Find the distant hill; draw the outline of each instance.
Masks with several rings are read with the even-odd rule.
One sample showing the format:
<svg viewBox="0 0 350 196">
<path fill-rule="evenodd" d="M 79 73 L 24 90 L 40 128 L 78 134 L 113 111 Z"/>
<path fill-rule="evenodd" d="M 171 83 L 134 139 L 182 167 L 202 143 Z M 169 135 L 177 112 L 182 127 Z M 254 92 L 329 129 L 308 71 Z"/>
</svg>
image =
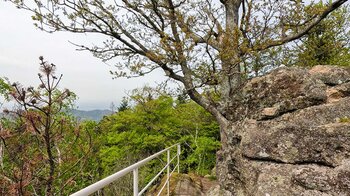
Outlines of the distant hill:
<svg viewBox="0 0 350 196">
<path fill-rule="evenodd" d="M 89 110 L 91 111 L 79 110 L 74 109 L 70 112 L 81 121 L 86 120 L 100 121 L 104 116 L 112 114 L 112 111 L 110 110 Z M 5 116 L 3 112 L 0 112 L 0 118 L 5 117 Z"/>
<path fill-rule="evenodd" d="M 73 111 L 72 109 L 72 114 L 80 120 L 89 120 L 100 121 L 103 117 L 104 116 L 112 114 L 112 111 L 108 110 L 89 110 L 91 111 L 78 110 L 74 109 Z"/>
</svg>

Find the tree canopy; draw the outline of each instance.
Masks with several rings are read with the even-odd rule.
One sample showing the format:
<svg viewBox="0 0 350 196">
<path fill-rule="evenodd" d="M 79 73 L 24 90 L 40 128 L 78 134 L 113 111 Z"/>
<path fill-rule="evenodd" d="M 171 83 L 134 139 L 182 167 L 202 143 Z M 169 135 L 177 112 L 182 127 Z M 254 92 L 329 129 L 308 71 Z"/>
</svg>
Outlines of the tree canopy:
<svg viewBox="0 0 350 196">
<path fill-rule="evenodd" d="M 17 7 L 32 11 L 37 27 L 47 32 L 64 31 L 79 33 L 91 33 L 104 35 L 106 39 L 101 43 L 93 46 L 77 45 L 83 49 L 91 51 L 95 56 L 106 61 L 112 60 L 116 63 L 117 69 L 113 74 L 118 77 L 122 76 L 129 77 L 144 75 L 156 69 L 162 69 L 168 77 L 183 84 L 185 90 L 193 100 L 213 114 L 221 124 L 226 124 L 229 119 L 227 109 L 234 101 L 232 97 L 239 94 L 239 88 L 251 69 L 251 61 L 256 55 L 263 54 L 266 50 L 298 39 L 305 35 L 332 12 L 348 0 L 342 0 L 330 1 L 323 7 L 307 14 L 307 8 L 316 3 L 312 2 L 308 4 L 299 0 L 295 1 L 283 0 L 279 1 L 263 0 L 254 1 L 248 0 L 222 0 L 218 1 L 210 0 L 203 1 L 199 0 L 186 1 L 182 0 L 134 0 L 108 1 L 97 0 L 61 1 L 36 1 L 28 3 L 25 1 L 11 0 Z"/>
<path fill-rule="evenodd" d="M 167 147 L 177 143 L 181 143 L 181 164 L 180 168 L 183 173 L 190 172 L 194 172 L 201 175 L 211 174 L 211 171 L 215 165 L 215 153 L 220 146 L 219 138 L 218 125 L 213 117 L 196 103 L 188 100 L 180 102 L 167 95 L 163 95 L 151 97 L 147 96 L 140 102 L 140 95 L 135 95 L 136 100 L 130 99 L 136 103 L 134 106 L 106 117 L 98 124 L 97 128 L 101 134 L 100 139 L 98 155 L 100 162 L 100 167 L 104 175 L 109 175 L 114 171 L 118 171 Z M 166 163 L 166 155 L 150 162 L 144 167 L 140 168 L 139 173 L 140 186 L 146 185 L 148 181 L 152 179 Z M 132 189 L 132 178 L 124 178 L 120 181 L 114 183 L 114 187 L 120 195 L 127 195 Z"/>
</svg>

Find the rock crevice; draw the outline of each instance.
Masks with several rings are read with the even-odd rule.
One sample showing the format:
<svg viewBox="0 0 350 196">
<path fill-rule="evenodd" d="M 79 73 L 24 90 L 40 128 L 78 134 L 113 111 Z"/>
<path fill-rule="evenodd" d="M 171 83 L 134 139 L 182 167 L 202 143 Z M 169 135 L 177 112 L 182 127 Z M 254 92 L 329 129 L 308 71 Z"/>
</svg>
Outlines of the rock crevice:
<svg viewBox="0 0 350 196">
<path fill-rule="evenodd" d="M 246 155 L 243 155 L 244 158 L 250 161 L 260 162 L 264 163 L 277 164 L 282 164 L 299 165 L 303 166 L 312 165 L 316 165 L 320 167 L 335 168 L 334 166 L 329 164 L 329 163 L 322 162 L 308 161 L 301 161 L 291 162 L 285 162 L 281 160 L 271 158 L 267 157 L 250 157 Z"/>
</svg>

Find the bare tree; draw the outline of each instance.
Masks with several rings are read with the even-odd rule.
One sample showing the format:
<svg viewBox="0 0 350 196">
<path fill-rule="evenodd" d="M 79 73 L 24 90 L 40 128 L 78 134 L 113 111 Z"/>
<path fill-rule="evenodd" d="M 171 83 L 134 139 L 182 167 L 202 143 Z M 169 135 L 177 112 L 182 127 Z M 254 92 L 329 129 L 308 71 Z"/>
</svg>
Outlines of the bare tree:
<svg viewBox="0 0 350 196">
<path fill-rule="evenodd" d="M 28 4 L 23 0 L 9 0 L 21 8 L 33 12 L 37 27 L 47 32 L 64 31 L 79 33 L 90 33 L 103 35 L 107 39 L 102 43 L 92 46 L 78 45 L 81 49 L 90 51 L 97 57 L 105 61 L 115 62 L 117 69 L 113 74 L 117 77 L 130 77 L 144 75 L 156 69 L 162 69 L 166 76 L 182 84 L 189 97 L 215 116 L 221 127 L 221 140 L 224 148 L 227 140 L 227 133 L 232 131 L 229 125 L 234 119 L 234 104 L 240 97 L 240 88 L 244 82 L 251 67 L 251 56 L 257 56 L 274 47 L 283 45 L 300 38 L 306 34 L 329 14 L 348 0 L 341 0 L 329 1 L 325 8 L 316 10 L 311 14 L 306 14 L 306 3 L 300 0 L 222 0 L 218 1 L 212 0 L 116 0 L 112 1 L 92 0 L 51 0 L 45 1 L 37 0 Z"/>
</svg>

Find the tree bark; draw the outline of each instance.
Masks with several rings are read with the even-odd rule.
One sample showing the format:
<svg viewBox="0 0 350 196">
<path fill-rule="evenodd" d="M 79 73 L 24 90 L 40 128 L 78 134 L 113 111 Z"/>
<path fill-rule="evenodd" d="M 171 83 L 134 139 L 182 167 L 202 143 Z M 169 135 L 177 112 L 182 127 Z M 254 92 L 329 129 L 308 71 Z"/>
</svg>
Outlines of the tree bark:
<svg viewBox="0 0 350 196">
<path fill-rule="evenodd" d="M 239 20 L 239 9 L 241 5 L 242 1 L 240 0 L 221 0 L 221 1 L 225 7 L 226 17 L 226 28 L 225 32 L 222 36 L 221 41 L 221 48 L 223 49 L 220 56 L 222 63 L 222 67 L 223 75 L 221 83 L 222 98 L 224 107 L 228 107 L 232 97 L 237 91 L 239 86 L 241 85 L 241 71 L 240 66 L 238 44 L 239 28 L 238 24 Z"/>
</svg>

